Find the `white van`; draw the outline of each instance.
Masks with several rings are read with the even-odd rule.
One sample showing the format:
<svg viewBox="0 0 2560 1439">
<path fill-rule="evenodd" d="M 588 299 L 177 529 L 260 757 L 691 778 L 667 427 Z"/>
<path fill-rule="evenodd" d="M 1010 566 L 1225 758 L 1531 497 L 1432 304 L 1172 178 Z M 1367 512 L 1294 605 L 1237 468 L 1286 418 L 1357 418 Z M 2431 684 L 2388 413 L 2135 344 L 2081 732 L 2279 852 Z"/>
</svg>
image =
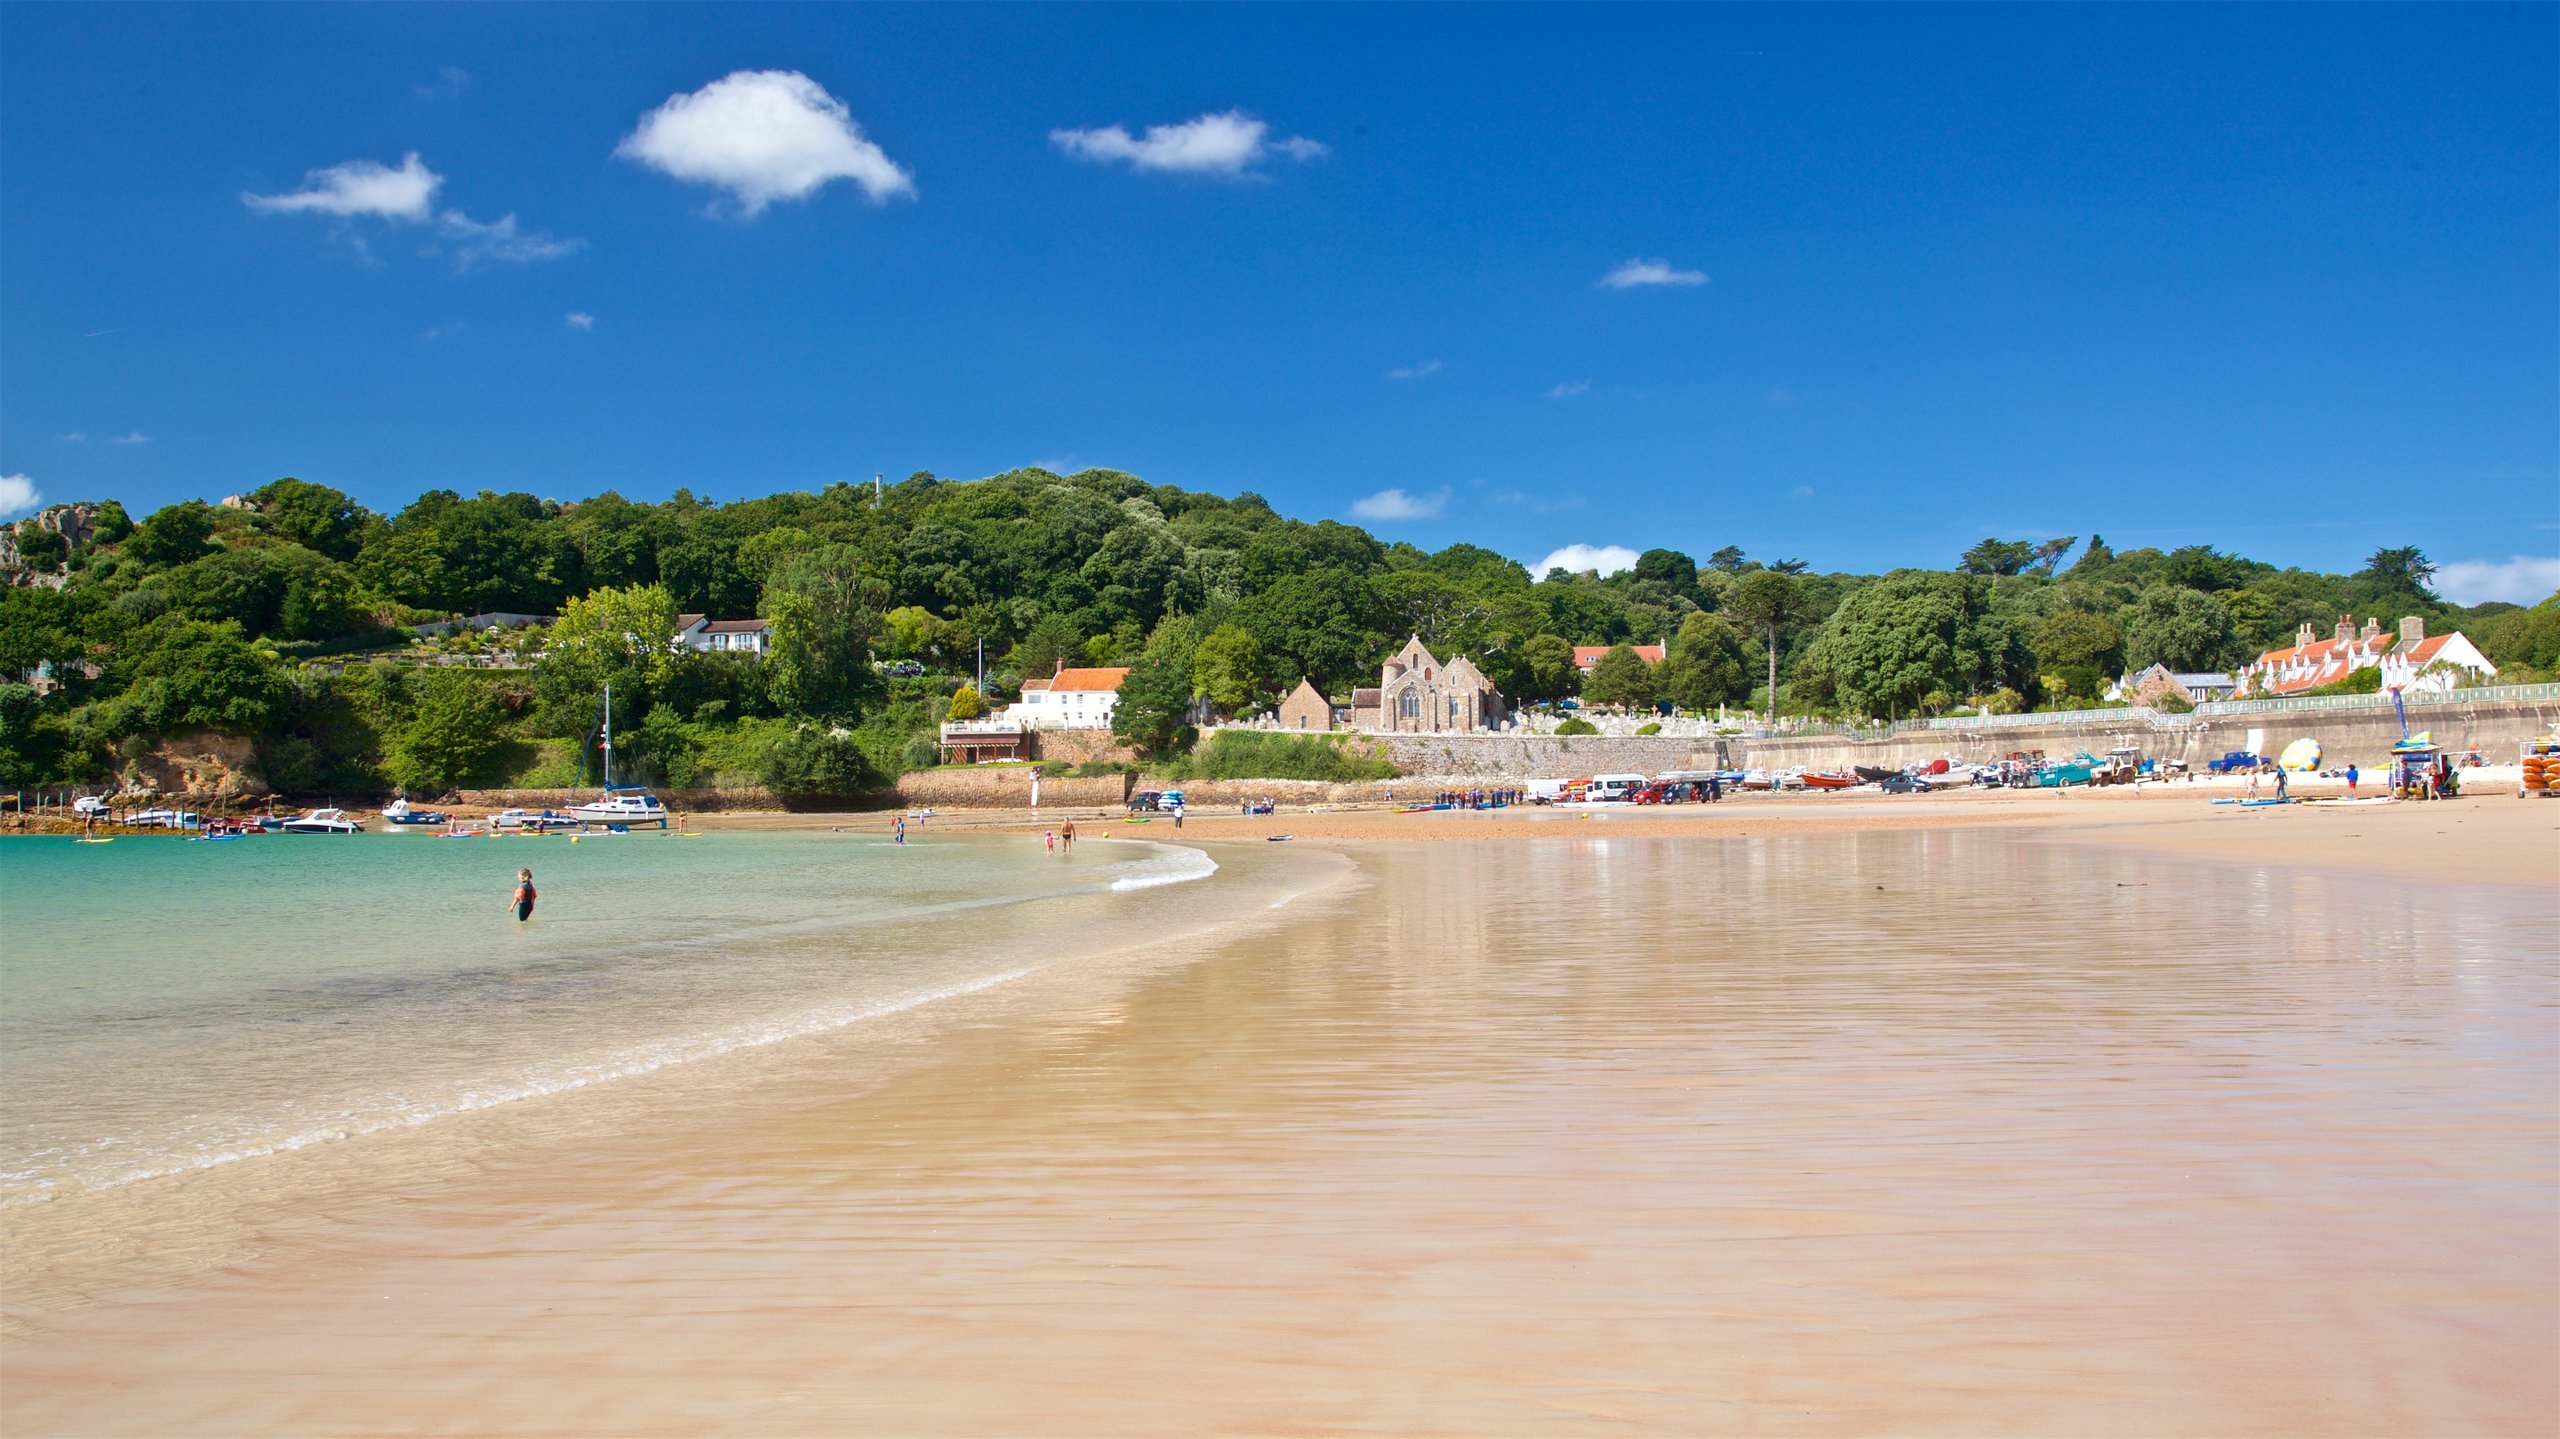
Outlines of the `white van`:
<svg viewBox="0 0 2560 1439">
<path fill-rule="evenodd" d="M 1631 800 L 1635 793 L 1648 785 L 1649 779 L 1641 774 L 1596 775 L 1586 790 L 1585 800 L 1594 803 L 1623 803 Z"/>
</svg>

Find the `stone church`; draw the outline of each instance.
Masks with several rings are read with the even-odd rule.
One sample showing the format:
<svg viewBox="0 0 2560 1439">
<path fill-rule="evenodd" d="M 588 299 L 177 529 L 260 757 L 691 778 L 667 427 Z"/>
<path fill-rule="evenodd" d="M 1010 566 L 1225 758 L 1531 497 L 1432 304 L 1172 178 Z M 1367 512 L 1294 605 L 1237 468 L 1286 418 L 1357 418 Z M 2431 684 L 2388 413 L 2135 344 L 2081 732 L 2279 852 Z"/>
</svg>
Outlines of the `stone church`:
<svg viewBox="0 0 2560 1439">
<path fill-rule="evenodd" d="M 1349 724 L 1355 729 L 1400 732 L 1441 733 L 1499 729 L 1509 714 L 1502 694 L 1469 659 L 1459 655 L 1444 665 L 1415 637 L 1382 667 L 1380 686 L 1354 690 Z"/>
</svg>

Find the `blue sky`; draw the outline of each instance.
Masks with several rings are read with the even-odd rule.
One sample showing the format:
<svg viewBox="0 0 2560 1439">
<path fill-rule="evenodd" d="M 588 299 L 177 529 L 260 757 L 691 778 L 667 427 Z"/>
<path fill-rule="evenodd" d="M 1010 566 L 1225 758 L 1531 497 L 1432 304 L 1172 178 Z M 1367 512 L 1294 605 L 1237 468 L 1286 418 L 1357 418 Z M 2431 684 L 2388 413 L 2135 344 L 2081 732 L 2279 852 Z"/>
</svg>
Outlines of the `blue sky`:
<svg viewBox="0 0 2560 1439">
<path fill-rule="evenodd" d="M 2348 569 L 2377 544 L 2416 542 L 2441 561 L 2548 566 L 2560 537 L 2560 12 L 2548 6 L 1753 9 L 560 7 L 10 6 L 0 22 L 0 471 L 56 500 L 112 494 L 145 506 L 300 474 L 391 507 L 430 487 L 731 498 L 846 478 L 1108 465 L 1434 546 L 1467 539 L 1533 562 L 1566 544 L 1800 555 L 1827 569 L 1944 563 L 1983 534 L 2103 533 L 2118 546 L 2209 541 L 2279 562 Z M 2551 580 L 2457 571 L 2472 596 Z"/>
</svg>

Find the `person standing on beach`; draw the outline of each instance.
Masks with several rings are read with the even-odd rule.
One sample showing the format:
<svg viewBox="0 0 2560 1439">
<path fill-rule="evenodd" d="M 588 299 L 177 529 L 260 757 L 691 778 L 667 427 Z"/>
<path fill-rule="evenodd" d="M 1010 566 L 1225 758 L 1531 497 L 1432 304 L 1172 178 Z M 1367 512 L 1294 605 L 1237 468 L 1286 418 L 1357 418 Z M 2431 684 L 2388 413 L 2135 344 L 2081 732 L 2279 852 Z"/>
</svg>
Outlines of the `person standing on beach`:
<svg viewBox="0 0 2560 1439">
<path fill-rule="evenodd" d="M 1044 846 L 1047 851 L 1054 854 L 1057 850 L 1057 833 L 1053 830 L 1043 830 Z"/>
<path fill-rule="evenodd" d="M 906 822 L 904 814 L 893 819 L 893 843 L 902 846 L 906 844 Z"/>
<path fill-rule="evenodd" d="M 2276 772 L 2276 798 L 2280 803 L 2289 800 L 2289 784 L 2287 772 L 2283 767 L 2279 766 Z"/>
<path fill-rule="evenodd" d="M 509 903 L 518 923 L 528 922 L 536 902 L 537 894 L 529 868 L 520 868 L 517 882 Z"/>
<path fill-rule="evenodd" d="M 2346 767 L 2345 778 L 2347 792 L 2350 798 L 2356 796 L 2359 778 L 2359 772 L 2357 766 L 2352 762 Z"/>
<path fill-rule="evenodd" d="M 1076 836 L 1075 826 L 1072 819 L 1068 819 L 1061 825 L 1061 838 L 1067 850 L 1071 852 Z"/>
</svg>

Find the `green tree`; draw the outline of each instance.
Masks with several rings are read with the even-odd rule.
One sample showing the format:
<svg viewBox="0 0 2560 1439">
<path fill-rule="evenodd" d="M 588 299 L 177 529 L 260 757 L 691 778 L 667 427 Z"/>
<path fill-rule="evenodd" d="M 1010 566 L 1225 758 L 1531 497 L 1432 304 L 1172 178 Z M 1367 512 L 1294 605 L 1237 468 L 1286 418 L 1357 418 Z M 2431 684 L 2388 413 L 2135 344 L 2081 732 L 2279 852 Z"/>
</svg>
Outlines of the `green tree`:
<svg viewBox="0 0 2560 1439">
<path fill-rule="evenodd" d="M 1574 693 L 1579 674 L 1574 662 L 1572 644 L 1562 636 L 1541 633 L 1523 643 L 1522 662 L 1518 670 L 1527 683 L 1518 698 L 1551 701 Z"/>
<path fill-rule="evenodd" d="M 2065 692 L 2086 697 L 2098 695 L 2107 675 L 2121 659 L 2121 634 L 2112 620 L 2093 612 L 2073 608 L 2054 611 L 2037 626 L 2031 643 L 2040 673 L 2060 680 Z"/>
<path fill-rule="evenodd" d="M 660 585 L 600 588 L 568 601 L 548 635 L 535 674 L 547 732 L 582 735 L 595 723 L 600 699 L 609 683 L 617 689 L 614 722 L 619 729 L 634 730 L 648 700 L 673 665 L 672 644 L 678 615 L 674 598 Z"/>
<path fill-rule="evenodd" d="M 1064 616 L 1053 613 L 1041 617 L 1006 656 L 1006 667 L 1027 678 L 1042 678 L 1051 675 L 1060 664 L 1080 663 L 1084 658 L 1084 638 L 1077 626 Z"/>
<path fill-rule="evenodd" d="M 2037 559 L 2037 547 L 2025 542 L 1987 538 L 1966 551 L 1959 561 L 1959 569 L 1964 573 L 1986 576 L 2008 576 L 2020 573 Z"/>
<path fill-rule="evenodd" d="M 1716 550 L 1708 558 L 1707 567 L 1728 574 L 1738 574 L 1743 570 L 1745 563 L 1745 553 L 1739 546 L 1727 545 Z"/>
<path fill-rule="evenodd" d="M 1193 651 L 1191 677 L 1195 694 L 1222 714 L 1233 715 L 1246 710 L 1268 694 L 1261 646 L 1254 636 L 1239 625 L 1225 624 L 1210 632 Z"/>
<path fill-rule="evenodd" d="M 1112 731 L 1116 736 L 1149 756 L 1163 756 L 1187 748 L 1192 733 L 1188 713 L 1192 695 L 1191 677 L 1186 666 L 1149 655 L 1131 667 L 1119 690 L 1113 712 Z"/>
<path fill-rule="evenodd" d="M 887 588 L 871 579 L 857 547 L 837 544 L 787 554 L 775 561 L 766 577 L 760 611 L 772 626 L 772 647 L 767 659 L 767 689 L 774 703 L 790 714 L 851 719 L 880 692 L 880 681 L 870 659 L 884 627 L 878 605 Z"/>
<path fill-rule="evenodd" d="M 235 623 L 206 623 L 171 614 L 153 622 L 127 639 L 109 677 L 123 691 L 114 704 L 112 728 L 126 733 L 169 734 L 203 727 L 246 736 L 265 732 L 288 697 L 288 689 L 274 655 L 252 646 Z"/>
<path fill-rule="evenodd" d="M 390 746 L 388 766 L 392 779 L 402 790 L 428 794 L 450 791 L 479 778 L 504 745 L 502 729 L 503 710 L 485 682 L 472 673 L 450 669 L 433 669 L 420 677 L 407 719 Z"/>
<path fill-rule="evenodd" d="M 266 530 L 338 561 L 352 560 L 360 549 L 371 514 L 336 488 L 288 477 L 275 480 L 248 496 L 258 507 L 260 521 Z"/>
<path fill-rule="evenodd" d="M 1876 717 L 1906 716 L 1962 696 L 1984 693 L 2018 678 L 2029 656 L 2025 644 L 1991 611 L 1989 587 L 1976 577 L 1906 570 L 1894 572 L 1850 595 L 1827 622 L 1807 658 L 1829 678 L 1836 699 L 1851 709 Z"/>
<path fill-rule="evenodd" d="M 965 685 L 954 691 L 947 705 L 945 718 L 953 723 L 978 719 L 984 716 L 987 708 L 984 699 L 975 687 Z"/>
<path fill-rule="evenodd" d="M 1660 696 L 1684 709 L 1703 712 L 1724 703 L 1748 700 L 1750 686 L 1743 638 L 1727 621 L 1713 614 L 1695 613 L 1685 616 L 1658 677 Z"/>
<path fill-rule="evenodd" d="M 1603 655 L 1582 683 L 1582 697 L 1586 703 L 1623 706 L 1631 708 L 1649 706 L 1654 700 L 1655 683 L 1651 665 L 1628 644 L 1620 643 Z"/>
<path fill-rule="evenodd" d="M 42 573 L 57 571 L 67 564 L 70 556 L 69 546 L 60 533 L 28 520 L 19 523 L 14 530 L 14 542 L 20 559 L 29 569 Z"/>
<path fill-rule="evenodd" d="M 1757 633 L 1763 640 L 1767 658 L 1768 718 L 1774 722 L 1781 641 L 1784 632 L 1803 621 L 1808 601 L 1801 581 L 1791 572 L 1772 567 L 1748 573 L 1731 588 L 1723 607 L 1735 622 Z"/>
<path fill-rule="evenodd" d="M 2226 607 L 2214 596 L 2198 590 L 2163 584 L 2144 589 L 2126 616 L 2124 627 L 2124 657 L 2127 667 L 2138 671 L 2158 662 L 2176 673 L 2221 670 L 2241 657 L 2232 619 Z"/>
<path fill-rule="evenodd" d="M 154 568 L 167 568 L 187 563 L 209 554 L 215 525 L 212 508 L 197 499 L 166 506 L 145 519 L 124 542 L 125 554 Z"/>
<path fill-rule="evenodd" d="M 118 545 L 131 535 L 135 526 L 124 506 L 118 501 L 110 499 L 100 503 L 93 523 L 91 542 L 102 545 Z"/>
<path fill-rule="evenodd" d="M 2354 577 L 2379 593 L 2432 599 L 2428 583 L 2439 568 L 2427 559 L 2418 546 L 2378 548 L 2368 559 L 2365 568 Z"/>
</svg>

